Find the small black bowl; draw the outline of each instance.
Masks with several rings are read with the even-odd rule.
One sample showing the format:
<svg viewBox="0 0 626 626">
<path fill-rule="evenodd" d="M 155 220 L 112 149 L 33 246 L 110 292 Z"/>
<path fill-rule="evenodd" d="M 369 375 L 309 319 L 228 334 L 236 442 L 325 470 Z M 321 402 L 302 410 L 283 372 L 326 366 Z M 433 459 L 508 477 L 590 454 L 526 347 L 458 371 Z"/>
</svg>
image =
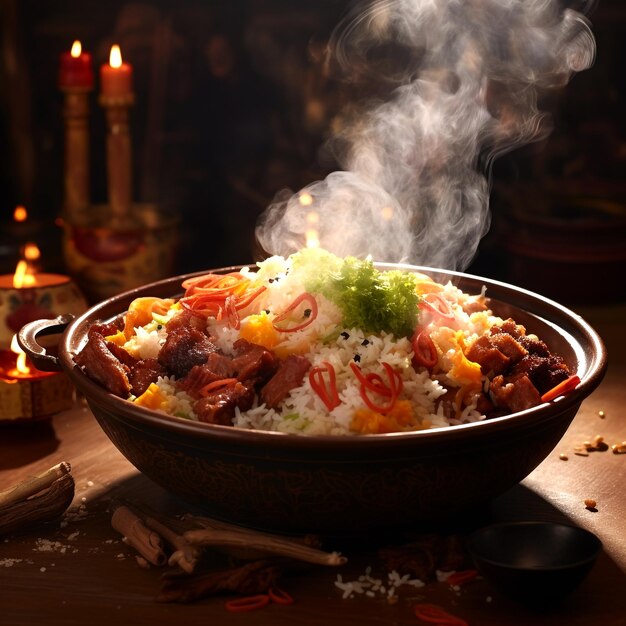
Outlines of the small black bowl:
<svg viewBox="0 0 626 626">
<path fill-rule="evenodd" d="M 562 599 L 573 591 L 589 573 L 603 545 L 596 535 L 584 529 L 567 524 L 535 521 L 492 524 L 472 533 L 468 538 L 467 549 L 481 575 L 498 590 L 517 601 L 534 606 L 551 604 Z"/>
</svg>

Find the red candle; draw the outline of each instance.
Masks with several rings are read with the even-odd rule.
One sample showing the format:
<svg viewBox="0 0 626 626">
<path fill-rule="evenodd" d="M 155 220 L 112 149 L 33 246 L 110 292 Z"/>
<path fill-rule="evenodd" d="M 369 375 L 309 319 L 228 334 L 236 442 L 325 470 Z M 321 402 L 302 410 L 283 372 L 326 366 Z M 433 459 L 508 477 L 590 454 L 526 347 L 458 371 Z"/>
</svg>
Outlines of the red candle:
<svg viewBox="0 0 626 626">
<path fill-rule="evenodd" d="M 92 58 L 90 53 L 82 51 L 82 47 L 80 41 L 75 41 L 72 46 L 71 51 L 63 52 L 60 57 L 59 78 L 59 85 L 60 89 L 93 89 L 94 77 L 92 66 Z"/>
<path fill-rule="evenodd" d="M 130 64 L 123 62 L 120 49 L 118 45 L 113 45 L 110 52 L 109 64 L 102 64 L 100 71 L 101 87 L 101 96 L 111 98 L 126 98 L 132 95 L 132 76 L 133 70 Z"/>
</svg>

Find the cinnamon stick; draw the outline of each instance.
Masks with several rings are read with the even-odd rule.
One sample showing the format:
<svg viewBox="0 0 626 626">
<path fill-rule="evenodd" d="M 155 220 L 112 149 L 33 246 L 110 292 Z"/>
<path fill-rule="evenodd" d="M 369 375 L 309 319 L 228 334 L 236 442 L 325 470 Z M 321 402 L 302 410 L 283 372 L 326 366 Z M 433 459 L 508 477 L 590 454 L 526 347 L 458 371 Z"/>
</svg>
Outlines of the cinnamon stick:
<svg viewBox="0 0 626 626">
<path fill-rule="evenodd" d="M 163 565 L 167 562 L 167 558 L 163 548 L 163 541 L 160 535 L 146 526 L 140 517 L 138 517 L 128 506 L 119 504 L 112 513 L 111 523 L 113 528 L 123 535 L 125 542 L 132 547 L 151 564 L 159 566 Z"/>
<path fill-rule="evenodd" d="M 0 507 L 0 535 L 28 529 L 37 524 L 57 519 L 65 512 L 72 502 L 75 491 L 75 485 L 73 477 L 69 473 L 63 475 L 52 482 L 48 489 L 39 495 Z"/>
<path fill-rule="evenodd" d="M 182 536 L 178 534 L 163 523 L 153 517 L 145 517 L 144 520 L 146 525 L 157 533 L 176 550 L 168 558 L 168 565 L 173 566 L 177 565 L 187 573 L 193 572 L 200 556 L 200 550 L 196 547 L 192 545 Z"/>
<path fill-rule="evenodd" d="M 59 478 L 70 473 L 71 467 L 69 463 L 65 462 L 61 462 L 45 471 L 29 478 L 13 486 L 6 490 L 0 492 L 0 508 L 26 499 L 48 488 Z"/>
</svg>

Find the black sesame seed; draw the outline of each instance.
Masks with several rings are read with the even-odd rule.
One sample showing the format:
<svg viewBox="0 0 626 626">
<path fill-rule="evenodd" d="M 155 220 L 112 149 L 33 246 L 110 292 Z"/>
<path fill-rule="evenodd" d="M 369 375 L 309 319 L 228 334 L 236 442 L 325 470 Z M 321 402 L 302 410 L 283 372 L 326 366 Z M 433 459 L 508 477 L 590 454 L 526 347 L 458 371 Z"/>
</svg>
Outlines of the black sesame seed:
<svg viewBox="0 0 626 626">
<path fill-rule="evenodd" d="M 355 354 L 353 358 L 354 362 L 359 363 L 361 360 L 361 356 L 359 354 Z"/>
<path fill-rule="evenodd" d="M 303 316 L 306 318 L 310 317 L 312 310 L 310 309 L 305 309 L 303 313 Z"/>
<path fill-rule="evenodd" d="M 163 327 L 160 323 L 157 327 L 157 330 L 161 330 Z"/>
<path fill-rule="evenodd" d="M 344 338 L 344 339 L 348 339 L 350 336 L 349 332 L 343 331 L 340 336 Z"/>
<path fill-rule="evenodd" d="M 370 343 L 368 339 L 364 339 L 361 344 L 362 346 L 366 346 Z"/>
</svg>

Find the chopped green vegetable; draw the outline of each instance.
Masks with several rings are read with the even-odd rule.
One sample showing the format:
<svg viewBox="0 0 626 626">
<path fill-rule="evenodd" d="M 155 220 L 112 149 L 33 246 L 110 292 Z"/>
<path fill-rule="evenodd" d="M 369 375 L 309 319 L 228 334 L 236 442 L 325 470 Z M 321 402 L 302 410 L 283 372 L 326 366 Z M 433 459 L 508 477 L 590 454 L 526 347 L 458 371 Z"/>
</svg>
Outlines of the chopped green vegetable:
<svg viewBox="0 0 626 626">
<path fill-rule="evenodd" d="M 415 280 L 412 273 L 398 270 L 380 271 L 375 268 L 372 261 L 348 257 L 343 260 L 323 250 L 313 249 L 299 252 L 294 259 L 294 268 L 304 272 L 305 287 L 309 292 L 320 293 L 335 303 L 342 310 L 344 317 L 343 324 L 346 328 L 357 327 L 366 332 L 376 333 L 382 331 L 391 333 L 398 337 L 411 335 L 417 323 L 417 306 L 419 298 L 415 290 Z"/>
</svg>

